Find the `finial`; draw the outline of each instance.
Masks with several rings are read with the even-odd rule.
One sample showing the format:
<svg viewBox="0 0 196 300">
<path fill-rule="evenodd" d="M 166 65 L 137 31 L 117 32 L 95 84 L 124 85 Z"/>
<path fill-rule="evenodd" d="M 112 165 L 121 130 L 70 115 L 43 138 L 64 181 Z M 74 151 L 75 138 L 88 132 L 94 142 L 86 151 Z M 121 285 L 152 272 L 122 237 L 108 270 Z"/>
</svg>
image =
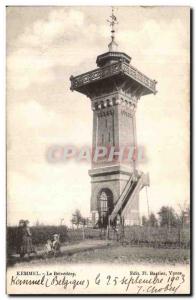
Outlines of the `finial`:
<svg viewBox="0 0 196 300">
<path fill-rule="evenodd" d="M 115 25 L 118 24 L 117 18 L 114 14 L 114 7 L 112 7 L 112 13 L 109 20 L 106 21 L 109 22 L 109 23 L 111 27 L 111 41 L 108 46 L 110 52 L 115 51 L 117 51 L 118 44 L 116 43 L 115 38 Z"/>
</svg>

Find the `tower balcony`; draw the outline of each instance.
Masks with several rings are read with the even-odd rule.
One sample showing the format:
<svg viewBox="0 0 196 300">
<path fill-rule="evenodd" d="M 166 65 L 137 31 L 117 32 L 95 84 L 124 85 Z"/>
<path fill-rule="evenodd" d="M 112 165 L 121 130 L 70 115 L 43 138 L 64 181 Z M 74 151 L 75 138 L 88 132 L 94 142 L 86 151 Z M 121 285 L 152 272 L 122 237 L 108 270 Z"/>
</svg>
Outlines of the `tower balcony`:
<svg viewBox="0 0 196 300">
<path fill-rule="evenodd" d="M 120 60 L 119 62 L 108 65 L 82 74 L 74 77 L 72 76 L 70 77 L 71 85 L 71 91 L 75 90 L 88 96 L 90 96 L 92 92 L 98 89 L 103 85 L 103 81 L 107 82 L 107 81 L 111 83 L 111 79 L 115 79 L 115 84 L 122 83 L 126 81 L 128 88 L 132 88 L 134 85 L 134 90 L 138 90 L 141 96 L 153 93 L 156 94 L 156 81 L 151 79 L 139 71 L 134 67 Z"/>
</svg>

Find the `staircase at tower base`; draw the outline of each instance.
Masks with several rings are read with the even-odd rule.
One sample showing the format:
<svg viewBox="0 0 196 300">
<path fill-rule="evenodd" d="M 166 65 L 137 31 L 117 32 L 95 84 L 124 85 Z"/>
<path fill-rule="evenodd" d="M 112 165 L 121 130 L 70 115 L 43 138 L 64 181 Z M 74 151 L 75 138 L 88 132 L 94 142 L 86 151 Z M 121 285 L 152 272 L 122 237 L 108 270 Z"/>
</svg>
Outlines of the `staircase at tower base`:
<svg viewBox="0 0 196 300">
<path fill-rule="evenodd" d="M 118 214 L 122 218 L 124 218 L 126 214 L 129 207 L 139 193 L 141 189 L 145 186 L 149 186 L 149 175 L 148 173 L 146 174 L 142 172 L 141 173 L 135 172 L 130 176 L 130 178 L 127 183 L 116 204 L 110 216 L 109 217 L 109 224 L 114 224 Z"/>
</svg>

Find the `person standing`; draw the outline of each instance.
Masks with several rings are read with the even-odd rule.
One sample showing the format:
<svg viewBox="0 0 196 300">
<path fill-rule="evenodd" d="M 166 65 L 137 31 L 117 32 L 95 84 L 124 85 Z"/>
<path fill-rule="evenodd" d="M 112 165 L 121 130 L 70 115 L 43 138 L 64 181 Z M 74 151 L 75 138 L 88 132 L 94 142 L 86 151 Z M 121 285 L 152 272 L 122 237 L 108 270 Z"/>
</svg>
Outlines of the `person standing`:
<svg viewBox="0 0 196 300">
<path fill-rule="evenodd" d="M 20 220 L 19 223 L 17 230 L 16 239 L 16 253 L 19 254 L 20 254 L 21 250 L 22 243 L 23 239 L 23 232 L 24 220 Z"/>
<path fill-rule="evenodd" d="M 22 243 L 20 249 L 20 257 L 24 257 L 26 253 L 28 256 L 29 257 L 31 253 L 36 253 L 35 248 L 33 245 L 32 240 L 32 235 L 29 226 L 29 221 L 27 220 L 25 221 L 24 221 L 22 229 Z"/>
</svg>

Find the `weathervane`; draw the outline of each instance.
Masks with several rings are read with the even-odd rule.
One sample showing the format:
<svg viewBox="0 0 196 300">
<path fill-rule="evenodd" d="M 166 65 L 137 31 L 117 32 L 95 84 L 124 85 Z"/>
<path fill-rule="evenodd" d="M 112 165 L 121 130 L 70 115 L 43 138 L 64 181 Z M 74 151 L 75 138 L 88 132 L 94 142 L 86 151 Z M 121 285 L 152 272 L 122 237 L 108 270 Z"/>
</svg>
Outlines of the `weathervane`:
<svg viewBox="0 0 196 300">
<path fill-rule="evenodd" d="M 115 41 L 115 25 L 118 24 L 117 18 L 114 14 L 114 7 L 112 7 L 112 13 L 109 20 L 106 21 L 109 22 L 109 23 L 111 27 L 111 41 L 109 45 L 108 44 L 109 51 L 116 51 L 118 46 L 118 45 Z"/>
</svg>

